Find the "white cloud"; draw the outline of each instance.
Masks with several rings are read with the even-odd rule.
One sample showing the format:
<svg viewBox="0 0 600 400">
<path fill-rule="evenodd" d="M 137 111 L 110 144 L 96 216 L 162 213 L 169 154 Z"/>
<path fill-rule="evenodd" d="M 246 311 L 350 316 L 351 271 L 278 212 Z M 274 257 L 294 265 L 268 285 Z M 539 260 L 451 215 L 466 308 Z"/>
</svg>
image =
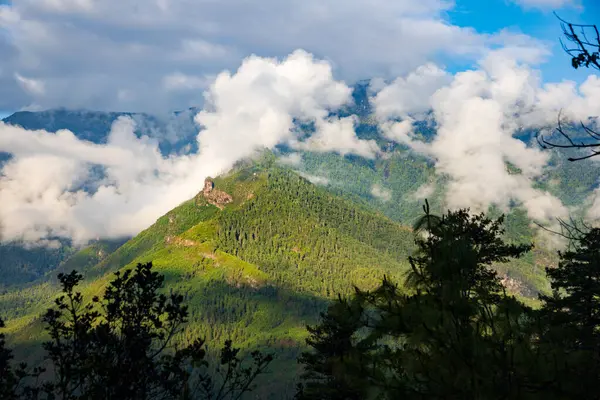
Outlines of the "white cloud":
<svg viewBox="0 0 600 400">
<path fill-rule="evenodd" d="M 405 117 L 409 115 L 422 114 L 431 109 L 430 99 L 434 92 L 451 81 L 451 76 L 432 62 L 418 67 L 405 78 L 400 77 L 395 80 L 388 86 L 383 87 L 373 99 L 377 117 L 382 120 L 390 118 Z"/>
<path fill-rule="evenodd" d="M 14 155 L 2 168 L 0 176 L 0 216 L 3 240 L 23 239 L 28 242 L 48 244 L 48 239 L 57 236 L 73 238 L 78 244 L 95 237 L 111 237 L 136 234 L 172 208 L 196 194 L 206 176 L 214 176 L 229 169 L 235 162 L 265 147 L 271 148 L 280 143 L 297 142 L 293 119 L 314 123 L 317 128 L 314 137 L 327 138 L 324 143 L 329 151 L 361 151 L 363 142 L 354 140 L 355 134 L 347 120 L 328 119 L 329 110 L 338 108 L 350 99 L 350 89 L 344 84 L 334 80 L 328 63 L 316 60 L 305 51 L 297 51 L 282 60 L 252 56 L 245 60 L 235 73 L 222 72 L 206 92 L 206 107 L 196 115 L 196 121 L 205 128 L 198 134 L 199 154 L 163 157 L 159 151 L 156 140 L 146 137 L 137 138 L 134 133 L 135 123 L 129 118 L 121 117 L 113 125 L 106 144 L 96 144 L 78 139 L 72 132 L 64 130 L 53 133 L 42 131 L 28 131 L 0 123 L 0 149 Z M 93 177 L 92 166 L 102 166 L 105 175 L 99 180 Z M 82 185 L 91 180 L 96 190 L 84 191 Z M 312 181 L 322 184 L 327 182 L 321 177 L 309 177 Z"/>
<path fill-rule="evenodd" d="M 527 117 L 527 122 L 532 124 L 543 125 L 551 121 L 555 123 L 559 112 L 567 119 L 575 121 L 584 121 L 591 117 L 597 121 L 600 116 L 600 78 L 595 75 L 590 75 L 578 88 L 576 83 L 571 81 L 565 81 L 558 83 L 546 83 L 540 90 L 536 92 L 536 103 Z"/>
<path fill-rule="evenodd" d="M 373 158 L 381 152 L 375 140 L 362 140 L 358 138 L 354 130 L 354 126 L 357 122 L 357 116 L 345 117 L 347 118 L 318 121 L 316 127 L 318 132 L 303 142 L 295 141 L 291 143 L 292 147 L 298 150 L 305 150 L 317 152 L 335 152 L 341 155 L 354 154 L 367 158 Z"/>
<path fill-rule="evenodd" d="M 562 8 L 569 6 L 579 6 L 579 1 L 575 0 L 512 0 L 512 1 L 525 9 L 529 9 L 552 10 Z"/>
<path fill-rule="evenodd" d="M 3 32 L 0 36 L 0 68 L 8 76 L 34 76 L 45 83 L 45 96 L 3 83 L 0 76 L 0 109 L 19 109 L 35 103 L 43 108 L 60 107 L 154 112 L 167 109 L 177 109 L 201 102 L 194 85 L 181 85 L 176 92 L 156 83 L 174 74 L 199 77 L 214 75 L 226 68 L 234 68 L 249 54 L 281 58 L 299 47 L 330 60 L 338 76 L 348 81 L 376 76 L 388 78 L 405 73 L 433 59 L 472 61 L 484 54 L 488 46 L 510 41 L 513 34 L 483 35 L 470 28 L 455 26 L 448 22 L 445 12 L 453 8 L 453 2 L 446 0 L 408 0 L 404 1 L 340 0 L 324 1 L 266 0 L 258 5 L 242 0 L 205 1 L 186 0 L 148 1 L 141 6 L 139 0 L 13 0 L 10 5 L 0 6 L 0 25 Z M 118 92 L 131 94 L 120 97 Z"/>
<path fill-rule="evenodd" d="M 339 132 L 334 128 L 341 125 L 347 129 L 344 119 L 338 122 L 327 119 L 328 109 L 335 109 L 350 101 L 351 89 L 344 84 L 333 80 L 331 68 L 328 63 L 314 60 L 311 55 L 301 50 L 297 50 L 280 63 L 273 59 L 262 58 L 255 56 L 248 57 L 235 75 L 225 72 L 219 74 L 206 97 L 207 107 L 196 116 L 196 122 L 205 128 L 199 135 L 201 153 L 214 155 L 218 157 L 224 154 L 229 158 L 239 159 L 247 154 L 249 150 L 261 146 L 272 147 L 281 142 L 295 140 L 293 118 L 306 121 L 315 121 L 317 128 L 316 137 L 328 137 Z M 331 142 L 327 142 L 330 151 L 334 150 Z M 348 136 L 348 132 L 342 129 L 339 131 Z"/>
<path fill-rule="evenodd" d="M 383 108 L 378 114 L 390 118 L 405 116 L 415 110 L 419 113 L 425 106 L 414 107 L 413 104 L 428 104 L 432 106 L 438 132 L 430 144 L 414 138 L 411 116 L 401 122 L 389 121 L 382 125 L 383 132 L 388 137 L 434 159 L 437 173 L 450 176 L 446 198 L 449 208 L 469 207 L 475 210 L 485 210 L 492 204 L 506 210 L 513 201 L 526 208 L 530 217 L 542 221 L 557 217 L 566 217 L 567 209 L 553 195 L 533 188 L 533 180 L 541 175 L 548 162 L 548 155 L 537 148 L 528 147 L 513 136 L 517 128 L 553 124 L 557 112 L 550 107 L 558 98 L 557 94 L 548 95 L 548 91 L 540 86 L 538 73 L 518 61 L 519 51 L 501 51 L 489 53 L 481 62 L 479 69 L 457 73 L 448 84 L 438 89 L 429 97 L 421 97 L 422 85 L 408 85 L 411 79 L 399 79 L 381 91 L 382 95 L 375 104 Z M 564 98 L 559 104 L 569 107 L 572 116 L 589 114 L 596 106 L 595 79 L 591 77 L 579 90 L 587 94 L 569 99 L 572 104 L 564 104 Z M 520 174 L 510 173 L 505 165 L 507 161 L 520 170 Z M 434 76 L 445 76 L 439 71 L 435 70 Z M 424 74 L 422 70 L 411 76 L 418 76 Z"/>
<path fill-rule="evenodd" d="M 389 202 L 392 198 L 392 193 L 390 190 L 383 187 L 377 184 L 374 184 L 371 188 L 371 194 L 375 197 L 379 199 L 384 202 Z"/>
</svg>

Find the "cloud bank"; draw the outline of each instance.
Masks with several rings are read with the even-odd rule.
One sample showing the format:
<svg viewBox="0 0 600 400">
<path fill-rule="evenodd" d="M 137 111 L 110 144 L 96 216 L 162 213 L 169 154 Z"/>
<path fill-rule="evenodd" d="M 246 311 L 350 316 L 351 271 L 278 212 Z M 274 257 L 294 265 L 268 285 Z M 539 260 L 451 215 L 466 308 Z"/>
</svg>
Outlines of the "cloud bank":
<svg viewBox="0 0 600 400">
<path fill-rule="evenodd" d="M 561 201 L 549 193 L 535 188 L 534 180 L 541 176 L 548 163 L 550 154 L 529 146 L 513 136 L 520 129 L 554 126 L 559 110 L 563 109 L 563 116 L 575 121 L 598 114 L 599 79 L 592 74 L 578 89 L 573 82 L 541 85 L 539 74 L 527 64 L 522 55 L 527 53 L 516 49 L 491 51 L 479 64 L 479 68 L 458 73 L 452 76 L 432 64 L 426 64 L 404 78 L 399 78 L 383 88 L 375 95 L 373 101 L 385 136 L 435 160 L 436 172 L 450 177 L 445 200 L 449 208 L 468 207 L 481 212 L 493 204 L 505 210 L 514 204 L 521 205 L 526 209 L 530 218 L 546 222 L 558 217 L 564 218 L 569 213 Z M 426 143 L 415 136 L 414 121 L 426 110 L 433 110 L 433 117 L 437 125 L 437 133 L 431 142 Z"/>
<path fill-rule="evenodd" d="M 478 59 L 488 47 L 512 41 L 518 35 L 501 32 L 494 34 L 480 34 L 471 28 L 454 25 L 448 21 L 447 14 L 455 5 L 450 0 L 407 0 L 399 1 L 367 0 L 264 0 L 258 3 L 239 0 L 204 1 L 188 0 L 154 0 L 141 2 L 137 0 L 13 0 L 0 7 L 0 109 L 84 108 L 103 111 L 142 111 L 155 112 L 203 105 L 202 91 L 209 87 L 212 78 L 222 70 L 236 68 L 248 54 L 283 57 L 299 48 L 330 60 L 340 78 L 348 81 L 379 76 L 387 78 L 404 74 L 432 59 L 471 61 Z"/>
<path fill-rule="evenodd" d="M 302 49 L 282 59 L 251 56 L 245 59 L 236 71 L 224 71 L 217 75 L 204 93 L 204 107 L 194 118 L 201 128 L 197 136 L 198 152 L 190 154 L 162 156 L 155 138 L 135 137 L 135 121 L 122 117 L 114 123 L 105 144 L 96 144 L 79 139 L 71 132 L 28 131 L 0 123 L 0 150 L 13 154 L 3 167 L 0 176 L 0 218 L 3 240 L 24 240 L 30 243 L 45 243 L 55 237 L 71 238 L 78 244 L 94 238 L 135 235 L 171 209 L 196 194 L 206 176 L 214 176 L 229 169 L 237 161 L 259 150 L 285 144 L 293 149 L 356 155 L 368 158 L 385 157 L 375 141 L 359 139 L 354 130 L 357 116 L 333 117 L 331 113 L 351 101 L 351 87 L 333 77 L 332 62 L 318 59 Z M 600 105 L 600 79 L 592 75 L 580 86 L 567 82 L 542 85 L 538 72 L 528 64 L 532 62 L 531 53 L 515 47 L 488 52 L 474 69 L 452 74 L 432 63 L 426 63 L 411 72 L 388 82 L 381 81 L 373 99 L 376 119 L 383 135 L 433 159 L 437 173 L 449 177 L 445 202 L 450 208 L 467 207 L 482 211 L 493 205 L 506 209 L 515 204 L 523 206 L 531 218 L 544 222 L 556 217 L 565 217 L 568 211 L 556 197 L 535 187 L 534 182 L 548 165 L 549 154 L 528 146 L 513 136 L 521 128 L 553 125 L 559 109 L 567 117 L 575 120 L 597 115 Z M 430 141 L 423 141 L 414 134 L 414 121 L 426 114 L 435 120 L 437 133 Z M 307 137 L 296 129 L 294 120 L 313 124 L 316 130 Z M 381 187 L 372 187 L 371 194 L 387 202 L 393 195 Z M 423 186 L 415 196 L 423 197 L 432 191 L 433 187 Z M 284 161 L 293 164 L 302 160 L 296 153 Z M 326 184 L 322 177 L 308 177 L 317 183 Z"/>
<path fill-rule="evenodd" d="M 68 237 L 80 244 L 97 237 L 126 236 L 136 234 L 172 208 L 196 194 L 205 177 L 226 171 L 239 159 L 250 156 L 257 150 L 289 142 L 303 148 L 312 148 L 319 142 L 328 150 L 367 156 L 374 144 L 357 138 L 349 119 L 338 120 L 328 117 L 330 110 L 337 109 L 350 100 L 351 89 L 343 83 L 333 79 L 330 64 L 317 60 L 304 51 L 297 51 L 282 60 L 252 56 L 246 59 L 235 73 L 222 72 L 206 92 L 206 107 L 195 116 L 196 122 L 203 127 L 197 136 L 199 152 L 189 155 L 162 157 L 157 141 L 146 137 L 137 138 L 134 133 L 135 123 L 129 118 L 121 117 L 113 125 L 106 144 L 96 144 L 79 139 L 71 132 L 62 130 L 55 134 L 42 131 L 29 131 L 0 123 L 0 150 L 11 153 L 12 157 L 3 168 L 0 177 L 0 218 L 3 240 L 44 241 L 53 237 Z M 293 119 L 315 123 L 317 130 L 307 141 L 298 141 Z M 83 190 L 83 184 L 94 182 L 94 190 Z M 95 175 L 99 169 L 103 172 L 100 180 Z"/>
</svg>

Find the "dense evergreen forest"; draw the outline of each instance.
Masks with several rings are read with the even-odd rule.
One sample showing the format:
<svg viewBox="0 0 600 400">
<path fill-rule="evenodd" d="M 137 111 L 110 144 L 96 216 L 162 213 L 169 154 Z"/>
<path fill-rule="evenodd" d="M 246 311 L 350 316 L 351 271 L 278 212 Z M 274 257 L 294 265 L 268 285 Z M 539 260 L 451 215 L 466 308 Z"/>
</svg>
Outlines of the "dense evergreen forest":
<svg viewBox="0 0 600 400">
<path fill-rule="evenodd" d="M 427 204 L 424 215 L 414 224 L 415 251 L 407 260 L 411 267 L 400 282 L 386 276 L 375 289 L 354 288 L 354 294 L 340 297 L 326 308 L 317 324 L 308 327 L 307 349 L 297 358 L 304 368 L 294 396 L 298 399 L 394 399 L 398 398 L 547 399 L 598 398 L 600 394 L 599 324 L 600 229 L 593 228 L 574 237 L 571 249 L 560 254 L 560 265 L 546 270 L 554 292 L 540 296 L 541 307 L 533 309 L 506 291 L 491 265 L 522 257 L 533 248 L 528 244 L 510 244 L 503 240 L 503 217 L 494 219 L 460 210 L 439 216 L 431 214 Z M 88 299 L 76 290 L 83 277 L 75 271 L 58 276 L 62 292 L 41 318 L 48 338 L 42 345 L 45 363 L 34 367 L 13 363 L 13 352 L 7 347 L 4 333 L 0 337 L 0 396 L 7 399 L 61 398 L 66 399 L 114 398 L 133 399 L 168 398 L 236 399 L 260 390 L 260 378 L 271 374 L 273 354 L 253 349 L 245 356 L 228 340 L 212 357 L 207 350 L 212 339 L 191 337 L 183 327 L 190 319 L 185 295 L 172 291 L 163 294 L 164 276 L 154 270 L 152 263 L 141 264 L 115 273 L 101 295 Z"/>
</svg>

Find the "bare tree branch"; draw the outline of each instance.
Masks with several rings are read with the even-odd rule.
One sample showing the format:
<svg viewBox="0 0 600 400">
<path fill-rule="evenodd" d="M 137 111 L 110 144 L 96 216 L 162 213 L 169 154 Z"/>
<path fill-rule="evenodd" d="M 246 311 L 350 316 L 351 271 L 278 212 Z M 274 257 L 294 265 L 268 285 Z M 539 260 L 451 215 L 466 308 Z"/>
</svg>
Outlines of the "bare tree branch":
<svg viewBox="0 0 600 400">
<path fill-rule="evenodd" d="M 563 33 L 567 40 L 575 44 L 575 48 L 567 48 L 562 40 L 560 40 L 563 50 L 572 57 L 572 66 L 576 69 L 583 66 L 590 67 L 600 70 L 600 33 L 597 25 L 577 24 L 569 23 L 561 18 L 555 13 L 560 22 Z M 588 39 L 588 34 L 593 34 L 595 37 Z"/>
<path fill-rule="evenodd" d="M 554 230 L 546 227 L 537 222 L 534 221 L 534 224 L 545 231 L 559 236 L 568 240 L 568 246 L 570 247 L 574 245 L 580 241 L 592 228 L 591 226 L 586 223 L 583 219 L 580 221 L 575 220 L 573 217 L 569 217 L 568 222 L 560 218 L 557 218 L 557 222 L 559 223 L 559 230 Z"/>
<path fill-rule="evenodd" d="M 575 47 L 567 47 L 561 38 L 560 42 L 562 47 L 565 52 L 571 56 L 571 64 L 576 70 L 580 67 L 593 68 L 600 70 L 600 31 L 596 25 L 580 24 L 569 23 L 561 18 L 555 12 L 555 15 L 560 21 L 563 34 L 567 40 L 575 45 Z M 561 116 L 559 112 L 557 132 L 566 140 L 566 144 L 562 144 L 545 139 L 539 132 L 535 135 L 539 145 L 544 149 L 554 148 L 567 149 L 590 149 L 592 153 L 577 157 L 569 157 L 568 161 L 580 161 L 600 155 L 600 151 L 592 150 L 591 149 L 600 147 L 600 133 L 581 122 L 581 126 L 583 130 L 593 141 L 592 143 L 580 141 L 576 143 L 568 133 L 564 129 L 561 122 Z"/>
<path fill-rule="evenodd" d="M 556 148 L 563 149 L 592 149 L 600 147 L 600 133 L 587 126 L 582 122 L 580 122 L 584 132 L 595 142 L 590 143 L 581 141 L 576 142 L 572 135 L 567 132 L 561 120 L 562 110 L 558 114 L 557 128 L 555 129 L 560 135 L 560 136 L 566 140 L 566 144 L 562 144 L 558 142 L 550 140 L 544 137 L 543 133 L 537 132 L 536 137 L 539 145 L 544 149 Z M 591 150 L 593 151 L 589 154 L 577 157 L 569 157 L 568 161 L 578 161 L 593 157 L 600 154 L 600 151 Z"/>
</svg>

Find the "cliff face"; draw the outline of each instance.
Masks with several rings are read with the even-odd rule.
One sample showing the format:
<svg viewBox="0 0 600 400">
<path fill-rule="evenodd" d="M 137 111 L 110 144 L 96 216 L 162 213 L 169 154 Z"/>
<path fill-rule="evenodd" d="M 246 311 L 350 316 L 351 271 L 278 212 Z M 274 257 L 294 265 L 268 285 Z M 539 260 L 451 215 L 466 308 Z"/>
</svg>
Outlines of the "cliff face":
<svg viewBox="0 0 600 400">
<path fill-rule="evenodd" d="M 201 193 L 199 193 L 197 197 L 201 196 L 209 203 L 221 209 L 223 209 L 225 205 L 232 202 L 233 200 L 232 196 L 225 192 L 214 188 L 214 183 L 211 178 L 206 178 L 204 183 L 204 187 Z"/>
</svg>

